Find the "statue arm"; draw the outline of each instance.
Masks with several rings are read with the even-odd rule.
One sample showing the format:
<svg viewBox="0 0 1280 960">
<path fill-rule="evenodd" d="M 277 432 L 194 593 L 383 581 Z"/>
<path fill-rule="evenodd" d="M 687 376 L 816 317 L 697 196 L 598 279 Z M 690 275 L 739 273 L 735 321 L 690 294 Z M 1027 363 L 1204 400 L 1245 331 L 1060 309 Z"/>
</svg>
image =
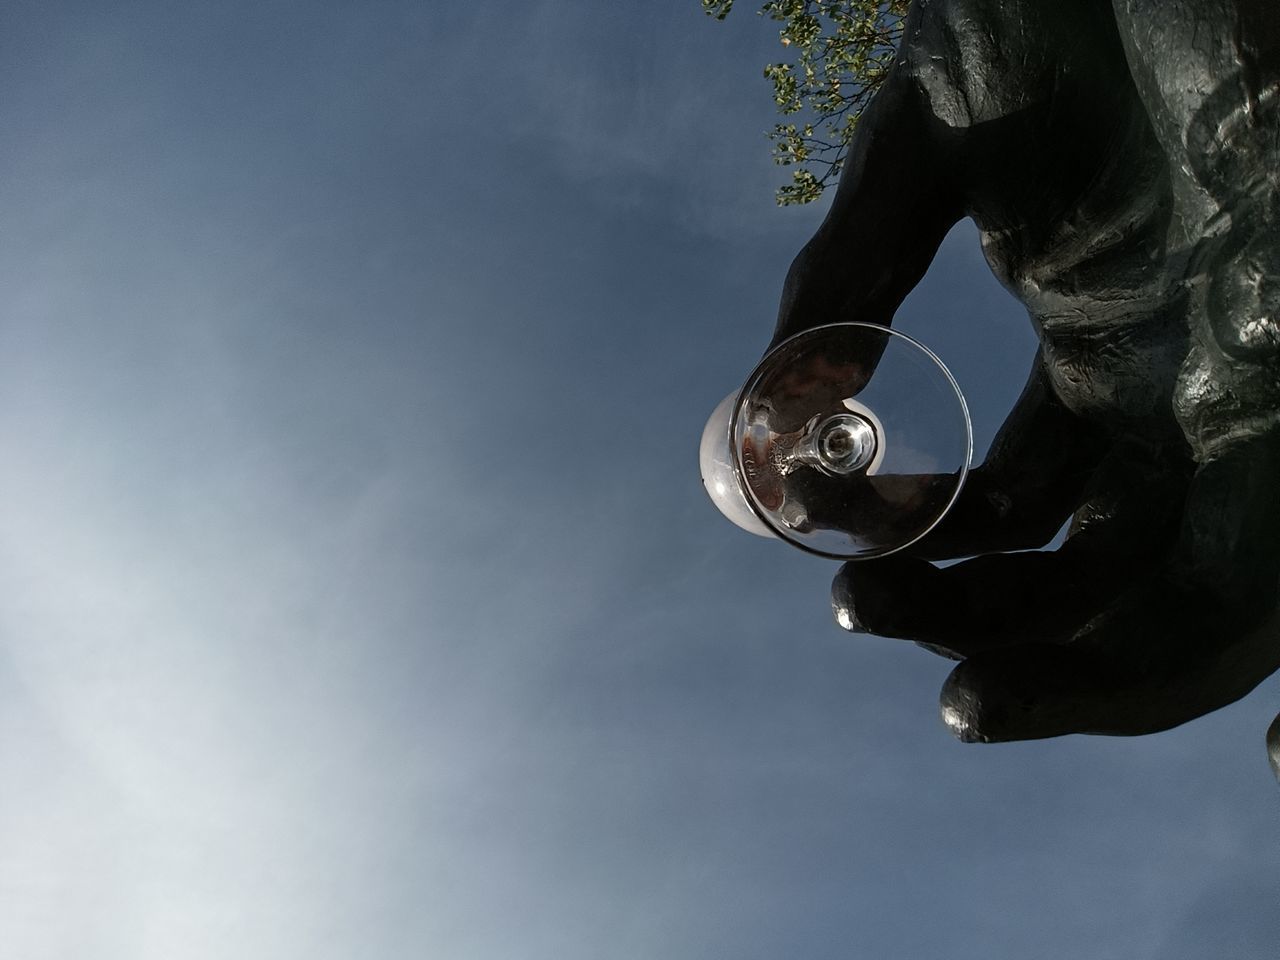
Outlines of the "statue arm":
<svg viewBox="0 0 1280 960">
<path fill-rule="evenodd" d="M 908 70 L 898 62 L 861 117 L 831 209 L 823 224 L 793 262 L 785 282 L 773 344 L 815 325 L 854 320 L 889 325 L 898 306 L 924 274 L 947 232 L 963 215 L 962 197 L 950 175 L 957 135 L 933 115 L 927 99 Z"/>
</svg>

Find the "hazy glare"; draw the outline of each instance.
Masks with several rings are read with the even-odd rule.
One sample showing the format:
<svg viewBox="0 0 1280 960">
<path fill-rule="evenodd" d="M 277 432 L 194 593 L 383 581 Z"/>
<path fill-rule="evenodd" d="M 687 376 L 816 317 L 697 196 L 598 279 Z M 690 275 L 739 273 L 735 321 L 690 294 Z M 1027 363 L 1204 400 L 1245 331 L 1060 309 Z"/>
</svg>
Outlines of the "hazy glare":
<svg viewBox="0 0 1280 960">
<path fill-rule="evenodd" d="M 690 1 L 658 5 L 552 0 L 526 5 L 10 4 L 0 21 L 0 213 L 0 851 L 0 953 L 17 958 L 583 958 L 1257 958 L 1280 940 L 1280 803 L 1261 742 L 1280 695 L 1274 678 L 1245 702 L 1180 730 L 1138 741 L 1081 739 L 981 749 L 953 743 L 936 718 L 936 693 L 949 667 L 912 646 L 842 634 L 826 607 L 833 566 L 740 533 L 705 503 L 695 468 L 701 422 L 766 345 L 783 273 L 822 211 L 775 211 L 764 130 L 773 120 L 759 66 L 773 54 L 769 28 L 748 15 L 717 27 Z M 953 365 L 985 444 L 1022 384 L 1034 343 L 1024 315 L 985 272 L 971 227 L 959 227 L 900 320 Z"/>
</svg>

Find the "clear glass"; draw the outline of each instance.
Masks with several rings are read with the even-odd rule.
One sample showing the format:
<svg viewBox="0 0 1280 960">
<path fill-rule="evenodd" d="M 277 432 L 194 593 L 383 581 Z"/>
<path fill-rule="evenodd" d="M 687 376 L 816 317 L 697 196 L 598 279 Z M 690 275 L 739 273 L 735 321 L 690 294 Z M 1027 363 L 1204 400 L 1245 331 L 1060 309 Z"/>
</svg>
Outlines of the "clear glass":
<svg viewBox="0 0 1280 960">
<path fill-rule="evenodd" d="M 871 323 L 841 323 L 810 329 L 780 344 L 761 361 L 740 391 L 721 403 L 704 430 L 701 460 L 705 485 L 717 506 L 738 525 L 757 533 L 767 531 L 809 552 L 838 559 L 870 559 L 903 549 L 926 535 L 950 509 L 964 484 L 972 454 L 972 430 L 966 403 L 953 377 L 934 353 L 904 334 Z M 741 509 L 744 504 L 758 524 L 751 524 Z M 732 466 L 733 482 L 728 481 L 725 466 Z"/>
<path fill-rule="evenodd" d="M 708 494 L 727 519 L 744 530 L 765 537 L 774 537 L 772 531 L 756 514 L 748 501 L 736 474 L 729 438 L 729 432 L 732 416 L 740 391 L 736 389 L 719 403 L 704 427 L 700 445 L 700 470 L 703 484 Z"/>
</svg>

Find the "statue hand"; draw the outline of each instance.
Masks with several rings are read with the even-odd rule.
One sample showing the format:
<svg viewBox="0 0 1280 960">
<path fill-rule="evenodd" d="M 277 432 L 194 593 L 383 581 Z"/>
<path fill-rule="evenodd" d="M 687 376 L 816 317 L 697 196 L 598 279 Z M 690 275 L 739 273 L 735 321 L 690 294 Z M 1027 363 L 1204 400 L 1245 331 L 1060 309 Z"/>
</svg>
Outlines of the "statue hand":
<svg viewBox="0 0 1280 960">
<path fill-rule="evenodd" d="M 1146 446 L 1136 439 L 1107 444 L 1055 405 L 1034 379 L 985 465 L 976 469 L 955 509 L 931 535 L 901 555 L 844 565 L 832 585 L 836 620 L 847 629 L 913 640 L 941 654 L 961 660 L 941 691 L 942 718 L 959 738 L 971 741 L 1021 740 L 1079 733 L 1135 735 L 1166 729 L 1219 708 L 1246 694 L 1280 665 L 1280 625 L 1276 586 L 1280 563 L 1280 506 L 1273 495 L 1280 478 L 1280 437 L 1263 435 L 1197 467 L 1186 448 Z M 989 553 L 1043 545 L 1074 508 L 1071 534 L 1055 551 Z M 1280 763 L 1280 726 L 1269 734 L 1273 763 Z M 925 558 L 963 557 L 984 554 L 939 568 Z M 1054 454 L 1045 470 L 1044 451 Z"/>
</svg>

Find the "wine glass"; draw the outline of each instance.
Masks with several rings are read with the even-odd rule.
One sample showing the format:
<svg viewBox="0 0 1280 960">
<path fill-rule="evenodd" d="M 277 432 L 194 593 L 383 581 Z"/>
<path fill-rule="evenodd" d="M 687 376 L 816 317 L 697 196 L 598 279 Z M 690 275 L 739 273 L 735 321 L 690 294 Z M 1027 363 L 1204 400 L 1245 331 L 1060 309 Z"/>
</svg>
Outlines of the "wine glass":
<svg viewBox="0 0 1280 960">
<path fill-rule="evenodd" d="M 764 357 L 742 386 L 717 406 L 704 428 L 700 451 L 701 474 L 708 493 L 725 516 L 742 528 L 764 536 L 776 536 L 808 552 L 836 559 L 870 559 L 899 551 L 925 536 L 945 515 L 960 494 L 972 457 L 972 427 L 963 394 L 942 361 L 918 341 L 885 326 L 858 322 L 843 322 L 812 328 L 787 339 Z"/>
</svg>

